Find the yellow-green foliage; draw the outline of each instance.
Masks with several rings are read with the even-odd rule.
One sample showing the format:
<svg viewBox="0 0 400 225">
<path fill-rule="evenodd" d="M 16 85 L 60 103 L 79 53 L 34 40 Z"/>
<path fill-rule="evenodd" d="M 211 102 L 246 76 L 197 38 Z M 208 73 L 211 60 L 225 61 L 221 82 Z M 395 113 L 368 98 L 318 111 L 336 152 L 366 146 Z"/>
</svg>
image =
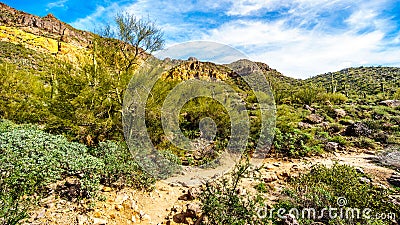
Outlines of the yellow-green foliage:
<svg viewBox="0 0 400 225">
<path fill-rule="evenodd" d="M 393 96 L 393 99 L 395 99 L 399 100 L 400 98 L 400 89 L 399 87 Z"/>
<path fill-rule="evenodd" d="M 61 50 L 62 51 L 58 52 L 58 40 L 46 37 L 40 36 L 35 35 L 17 28 L 4 26 L 0 26 L 0 40 L 7 41 L 16 44 L 20 44 L 27 48 L 31 49 L 45 53 L 57 53 L 63 58 L 69 61 L 77 61 L 76 56 L 82 55 L 86 54 L 86 50 L 68 43 L 61 42 Z"/>
<path fill-rule="evenodd" d="M 347 101 L 348 99 L 344 94 L 340 93 L 323 93 L 318 95 L 318 99 L 322 102 L 328 101 L 335 104 L 341 104 Z"/>
</svg>

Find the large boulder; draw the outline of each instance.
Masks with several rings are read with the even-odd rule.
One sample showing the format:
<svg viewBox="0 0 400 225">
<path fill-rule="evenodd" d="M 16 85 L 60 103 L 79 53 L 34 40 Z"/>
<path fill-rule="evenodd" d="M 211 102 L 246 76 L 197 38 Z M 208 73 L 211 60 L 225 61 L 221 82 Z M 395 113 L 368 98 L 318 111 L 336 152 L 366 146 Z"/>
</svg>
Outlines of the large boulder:
<svg viewBox="0 0 400 225">
<path fill-rule="evenodd" d="M 371 135 L 372 131 L 368 128 L 368 126 L 363 123 L 359 122 L 357 122 L 347 127 L 345 131 L 345 135 L 349 136 L 353 136 L 357 137 L 362 136 L 366 137 Z"/>
</svg>

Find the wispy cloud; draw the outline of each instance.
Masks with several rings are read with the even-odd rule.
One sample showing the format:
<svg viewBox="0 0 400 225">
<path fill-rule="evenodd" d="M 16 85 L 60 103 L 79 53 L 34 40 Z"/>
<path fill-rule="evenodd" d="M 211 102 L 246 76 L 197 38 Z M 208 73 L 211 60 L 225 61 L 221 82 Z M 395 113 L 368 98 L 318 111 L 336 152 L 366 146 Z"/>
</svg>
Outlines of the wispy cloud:
<svg viewBox="0 0 400 225">
<path fill-rule="evenodd" d="M 64 4 L 68 2 L 68 0 L 58 0 L 60 1 L 52 2 L 48 3 L 47 6 L 46 11 L 47 11 L 53 8 L 61 8 L 66 7 L 66 4 Z"/>
<path fill-rule="evenodd" d="M 89 30 L 93 32 L 98 32 L 102 29 L 103 29 L 105 25 L 111 24 L 113 23 L 113 19 L 117 13 L 122 12 L 122 11 L 121 7 L 116 3 L 114 3 L 106 7 L 102 6 L 98 6 L 94 12 L 87 16 L 83 18 L 80 18 L 71 23 L 70 24 L 76 28 L 85 30 Z"/>
</svg>

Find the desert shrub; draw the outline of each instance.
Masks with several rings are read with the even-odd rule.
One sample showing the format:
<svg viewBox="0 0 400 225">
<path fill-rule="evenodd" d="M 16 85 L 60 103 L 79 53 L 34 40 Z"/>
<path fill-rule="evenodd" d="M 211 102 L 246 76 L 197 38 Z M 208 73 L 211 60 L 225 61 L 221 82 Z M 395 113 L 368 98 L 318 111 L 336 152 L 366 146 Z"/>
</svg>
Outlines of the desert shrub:
<svg viewBox="0 0 400 225">
<path fill-rule="evenodd" d="M 370 183 L 362 182 L 363 175 L 359 173 L 352 167 L 345 165 L 334 164 L 331 168 L 321 165 L 314 166 L 310 173 L 301 175 L 290 180 L 290 188 L 283 193 L 288 197 L 281 200 L 274 208 L 284 208 L 288 211 L 292 208 L 297 208 L 300 212 L 304 209 L 315 209 L 318 215 L 316 217 L 304 218 L 298 218 L 301 224 L 313 224 L 313 222 L 321 222 L 325 224 L 392 224 L 395 222 L 388 220 L 384 221 L 372 218 L 372 215 L 379 213 L 394 213 L 398 214 L 400 211 L 400 206 L 390 201 L 391 190 L 376 186 Z M 358 209 L 362 212 L 366 208 L 371 209 L 370 219 L 364 217 L 338 216 L 336 218 L 330 217 L 327 210 L 323 211 L 324 208 L 337 208 L 336 214 L 339 216 L 342 209 L 345 214 L 347 210 Z"/>
<path fill-rule="evenodd" d="M 298 122 L 301 122 L 303 118 L 307 115 L 308 111 L 304 110 L 301 108 L 296 108 L 291 105 L 282 104 L 277 106 L 277 110 L 276 127 L 283 131 L 290 130 L 295 124 L 296 126 Z"/>
<path fill-rule="evenodd" d="M 345 137 L 338 135 L 336 136 L 331 137 L 333 138 L 329 138 L 330 143 L 331 142 L 335 142 L 338 143 L 343 146 L 348 146 L 349 144 L 349 143 L 345 138 Z"/>
<path fill-rule="evenodd" d="M 154 179 L 141 172 L 125 146 L 111 142 L 100 143 L 99 147 L 94 149 L 88 149 L 85 145 L 68 141 L 65 137 L 46 133 L 31 125 L 16 125 L 4 120 L 0 124 L 0 203 L 1 207 L 0 218 L 6 218 L 5 224 L 13 224 L 26 216 L 26 211 L 34 200 L 46 195 L 44 191 L 47 185 L 67 177 L 74 177 L 79 179 L 79 188 L 77 196 L 71 197 L 88 198 L 96 196 L 96 192 L 100 183 L 106 184 L 123 179 L 124 185 L 142 188 L 151 188 Z"/>
<path fill-rule="evenodd" d="M 318 100 L 317 99 L 318 94 L 324 92 L 324 89 L 313 84 L 309 84 L 311 85 L 306 85 L 302 87 L 300 87 L 296 94 L 295 94 L 297 102 L 301 104 L 306 104 L 310 105 Z"/>
<path fill-rule="evenodd" d="M 103 161 L 104 165 L 99 172 L 101 183 L 108 185 L 126 186 L 138 188 L 143 189 L 152 189 L 152 185 L 154 182 L 154 178 L 145 174 L 140 168 L 129 149 L 125 144 L 108 141 L 106 142 L 100 142 L 98 147 L 90 149 L 90 153 Z"/>
<path fill-rule="evenodd" d="M 348 99 L 344 94 L 335 92 L 337 93 L 323 93 L 318 95 L 318 100 L 323 103 L 327 101 L 328 101 L 334 104 L 341 104 L 345 103 Z"/>
<path fill-rule="evenodd" d="M 312 135 L 301 130 L 293 129 L 289 131 L 284 133 L 280 129 L 276 128 L 275 131 L 275 138 L 273 142 L 273 149 L 278 153 L 292 157 L 299 157 L 321 152 L 320 146 L 313 142 L 313 137 Z"/>
<path fill-rule="evenodd" d="M 102 161 L 88 154 L 86 147 L 80 144 L 68 142 L 65 137 L 51 135 L 47 134 L 41 130 L 14 126 L 9 126 L 9 129 L 2 129 L 0 137 L 0 185 L 2 188 L 0 200 L 2 201 L 1 205 L 7 205 L 1 212 L 0 218 L 9 218 L 8 220 L 20 219 L 24 217 L 26 207 L 30 201 L 22 196 L 29 196 L 40 193 L 45 186 L 65 176 L 76 176 L 83 173 L 82 184 L 83 190 L 81 190 L 82 197 L 89 197 L 94 195 L 96 185 L 91 185 L 98 183 L 98 172 L 104 165 Z"/>
<path fill-rule="evenodd" d="M 250 177 L 250 165 L 247 163 L 239 163 L 229 175 L 218 180 L 207 183 L 200 196 L 200 200 L 202 204 L 202 208 L 207 222 L 203 222 L 203 224 L 221 225 L 230 224 L 240 225 L 255 224 L 265 224 L 267 221 L 266 217 L 263 219 L 259 217 L 257 209 L 264 206 L 264 200 L 261 196 L 239 195 L 238 193 L 239 185 L 243 178 Z"/>
<path fill-rule="evenodd" d="M 396 89 L 398 90 L 393 94 L 393 99 L 395 99 L 400 100 L 400 88 Z"/>
<path fill-rule="evenodd" d="M 357 137 L 352 143 L 355 147 L 371 149 L 376 149 L 378 146 L 374 140 L 367 137 Z"/>
</svg>

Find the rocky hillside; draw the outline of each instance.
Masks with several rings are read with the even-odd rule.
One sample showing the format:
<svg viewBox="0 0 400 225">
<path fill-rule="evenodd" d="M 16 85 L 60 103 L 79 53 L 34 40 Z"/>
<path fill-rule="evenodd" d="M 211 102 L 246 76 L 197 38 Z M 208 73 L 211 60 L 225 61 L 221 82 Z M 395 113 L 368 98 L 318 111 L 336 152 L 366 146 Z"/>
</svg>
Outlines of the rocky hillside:
<svg viewBox="0 0 400 225">
<path fill-rule="evenodd" d="M 54 17 L 52 14 L 48 14 L 48 15 L 44 17 L 40 17 L 23 12 L 12 8 L 0 2 L 0 26 L 4 26 L 17 28 L 29 33 L 39 36 L 41 36 L 61 41 L 67 43 L 72 44 L 78 47 L 84 47 L 88 45 L 92 36 L 92 34 L 88 32 L 78 30 Z"/>
<path fill-rule="evenodd" d="M 388 96 L 392 96 L 397 90 L 400 85 L 400 68 L 379 66 L 377 67 L 368 67 L 348 68 L 335 72 L 330 72 L 313 77 L 306 80 L 307 83 L 312 83 L 321 85 L 330 91 L 339 92 L 348 95 L 375 95 L 379 93 L 384 93 Z"/>
</svg>

